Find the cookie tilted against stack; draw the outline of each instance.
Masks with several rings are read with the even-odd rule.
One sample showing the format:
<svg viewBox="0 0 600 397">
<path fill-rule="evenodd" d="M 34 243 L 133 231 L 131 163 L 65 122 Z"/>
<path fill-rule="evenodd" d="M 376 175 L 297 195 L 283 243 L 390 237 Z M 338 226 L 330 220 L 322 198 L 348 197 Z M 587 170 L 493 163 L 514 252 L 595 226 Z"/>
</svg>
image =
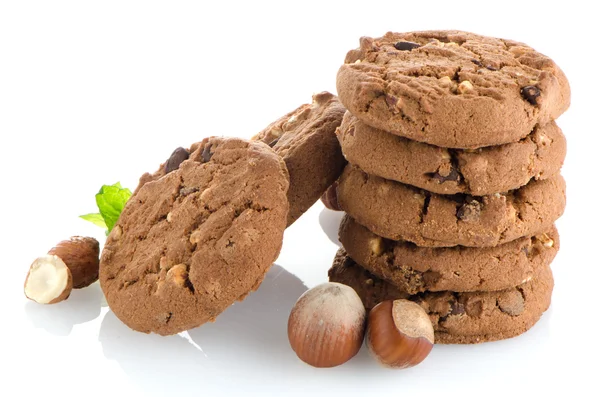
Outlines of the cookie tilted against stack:
<svg viewBox="0 0 600 397">
<path fill-rule="evenodd" d="M 565 211 L 565 183 L 559 172 L 566 153 L 566 140 L 554 120 L 568 108 L 570 101 L 569 83 L 560 68 L 550 59 L 522 43 L 455 31 L 431 31 L 410 33 L 388 33 L 379 39 L 361 38 L 359 49 L 350 51 L 338 73 L 337 86 L 340 101 L 348 110 L 337 133 L 343 153 L 349 163 L 338 181 L 337 196 L 341 208 L 347 213 L 339 230 L 342 246 L 329 273 L 330 280 L 352 285 L 368 308 L 386 299 L 408 298 L 417 302 L 430 314 L 438 343 L 475 343 L 508 338 L 521 334 L 535 324 L 549 305 L 554 282 L 549 266 L 560 246 L 554 223 Z"/>
</svg>

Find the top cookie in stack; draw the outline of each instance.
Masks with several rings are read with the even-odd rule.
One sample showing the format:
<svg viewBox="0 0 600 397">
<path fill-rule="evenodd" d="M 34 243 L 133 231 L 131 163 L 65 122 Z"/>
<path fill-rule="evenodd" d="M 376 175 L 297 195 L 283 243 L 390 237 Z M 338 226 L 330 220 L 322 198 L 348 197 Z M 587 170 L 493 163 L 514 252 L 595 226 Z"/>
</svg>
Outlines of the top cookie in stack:
<svg viewBox="0 0 600 397">
<path fill-rule="evenodd" d="M 339 180 L 337 195 L 340 207 L 350 216 L 342 225 L 340 235 L 347 252 L 341 251 L 330 275 L 331 280 L 352 284 L 369 306 L 387 296 L 362 287 L 355 277 L 392 285 L 376 291 L 394 289 L 426 306 L 432 294 L 450 293 L 450 298 L 437 299 L 448 303 L 446 311 L 427 307 L 441 342 L 470 343 L 514 336 L 528 329 L 548 306 L 552 284 L 548 265 L 558 249 L 558 236 L 552 224 L 562 215 L 566 202 L 564 181 L 559 173 L 566 153 L 566 139 L 554 121 L 570 106 L 570 88 L 564 73 L 551 59 L 522 43 L 457 31 L 427 31 L 407 33 L 388 33 L 379 39 L 361 37 L 360 48 L 349 51 L 337 77 L 338 98 L 348 110 L 337 133 L 344 155 L 349 163 Z M 475 257 L 492 272 L 512 273 L 502 284 L 493 285 L 481 274 L 467 274 L 472 267 L 463 262 Z M 398 261 L 399 247 L 417 258 L 437 258 L 438 270 L 424 273 L 411 261 Z M 515 296 L 513 289 L 521 291 L 523 301 L 517 299 L 520 310 L 501 310 L 500 298 L 491 299 L 488 293 L 503 288 L 499 296 Z M 468 299 L 495 303 L 497 312 L 491 308 L 476 310 L 457 309 L 457 301 L 466 302 L 463 292 L 474 294 Z M 532 297 L 523 293 L 526 283 L 539 283 L 544 279 L 544 292 Z M 402 281 L 406 277 L 421 281 L 418 295 Z M 366 275 L 340 263 L 355 263 L 372 273 Z M 535 248 L 522 250 L 523 241 Z M 441 284 L 451 286 L 449 291 L 440 289 Z"/>
<path fill-rule="evenodd" d="M 380 39 L 362 38 L 359 49 L 350 51 L 338 73 L 337 86 L 340 100 L 353 115 L 366 124 L 413 140 L 448 148 L 478 148 L 515 142 L 529 135 L 537 124 L 543 125 L 555 119 L 568 108 L 570 101 L 570 89 L 565 75 L 552 60 L 522 43 L 455 31 L 431 31 L 408 33 L 388 33 Z"/>
</svg>

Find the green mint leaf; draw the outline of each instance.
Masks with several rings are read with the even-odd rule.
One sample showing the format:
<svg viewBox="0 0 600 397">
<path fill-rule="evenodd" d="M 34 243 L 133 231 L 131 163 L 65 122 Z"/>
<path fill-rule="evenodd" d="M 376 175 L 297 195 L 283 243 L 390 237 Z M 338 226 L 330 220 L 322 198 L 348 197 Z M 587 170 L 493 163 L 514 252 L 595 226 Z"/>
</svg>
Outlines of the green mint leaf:
<svg viewBox="0 0 600 397">
<path fill-rule="evenodd" d="M 110 232 L 118 220 L 121 213 L 132 193 L 129 189 L 124 188 L 123 189 L 118 181 L 115 185 L 103 185 L 98 194 L 96 194 L 96 203 L 105 222 L 109 233 Z"/>
<path fill-rule="evenodd" d="M 119 182 L 118 182 L 113 185 L 103 185 L 95 197 L 99 212 L 79 216 L 83 219 L 93 223 L 98 226 L 108 230 L 106 232 L 107 235 L 111 231 L 118 220 L 121 213 L 132 193 L 129 189 L 123 188 Z"/>
<path fill-rule="evenodd" d="M 82 215 L 79 217 L 94 224 L 102 228 L 107 228 L 107 226 L 104 220 L 104 219 L 100 213 L 89 213 L 91 214 Z"/>
</svg>

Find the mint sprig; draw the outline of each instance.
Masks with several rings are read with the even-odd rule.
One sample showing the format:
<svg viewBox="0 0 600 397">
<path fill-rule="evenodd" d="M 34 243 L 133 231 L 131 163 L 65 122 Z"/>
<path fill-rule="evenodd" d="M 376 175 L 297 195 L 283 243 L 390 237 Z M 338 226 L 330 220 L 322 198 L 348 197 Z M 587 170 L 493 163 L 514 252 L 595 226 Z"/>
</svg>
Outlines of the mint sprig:
<svg viewBox="0 0 600 397">
<path fill-rule="evenodd" d="M 93 223 L 98 226 L 107 229 L 106 234 L 108 235 L 118 220 L 121 213 L 132 193 L 129 189 L 123 188 L 119 182 L 112 185 L 103 185 L 95 197 L 99 212 L 79 216 L 83 219 Z"/>
</svg>

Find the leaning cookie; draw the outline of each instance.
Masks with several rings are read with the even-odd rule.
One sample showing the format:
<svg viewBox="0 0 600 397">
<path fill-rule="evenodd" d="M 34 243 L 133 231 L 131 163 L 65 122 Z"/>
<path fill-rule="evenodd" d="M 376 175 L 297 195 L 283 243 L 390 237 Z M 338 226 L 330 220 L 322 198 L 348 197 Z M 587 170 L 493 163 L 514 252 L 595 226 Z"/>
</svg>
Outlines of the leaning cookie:
<svg viewBox="0 0 600 397">
<path fill-rule="evenodd" d="M 337 77 L 337 89 L 340 100 L 352 114 L 368 125 L 411 139 L 439 146 L 453 148 L 474 148 L 515 142 L 530 134 L 536 124 L 545 124 L 561 115 L 570 105 L 570 88 L 564 73 L 551 59 L 528 46 L 514 41 L 487 37 L 460 31 L 425 31 L 406 33 L 388 33 L 379 38 L 362 37 L 359 49 L 349 51 Z"/>
<path fill-rule="evenodd" d="M 339 250 L 333 265 L 329 271 L 329 281 L 346 284 L 356 290 L 368 310 L 384 300 L 409 299 L 418 303 L 429 315 L 434 327 L 436 344 L 465 344 L 486 342 L 510 338 L 524 333 L 534 325 L 549 306 L 554 283 L 550 267 L 544 267 L 529 281 L 512 288 L 494 292 L 426 292 L 415 295 L 409 295 L 401 291 L 391 284 L 379 279 L 355 263 L 343 250 Z"/>
<path fill-rule="evenodd" d="M 208 138 L 199 143 L 192 145 L 185 161 L 168 162 L 163 175 L 142 184 L 126 205 L 116 225 L 108 237 L 101 256 L 100 269 L 100 283 L 109 306 L 118 318 L 134 330 L 169 335 L 183 331 L 213 320 L 229 306 L 257 288 L 280 250 L 288 212 L 287 192 L 289 181 L 286 168 L 281 158 L 262 142 L 250 142 L 235 138 Z"/>
<path fill-rule="evenodd" d="M 419 246 L 450 246 L 461 245 L 471 247 L 490 247 L 509 242 L 519 238 L 545 232 L 562 214 L 566 204 L 564 179 L 560 175 L 544 180 L 533 181 L 517 190 L 480 197 L 465 195 L 446 196 L 432 193 L 365 173 L 355 166 L 348 165 L 340 177 L 337 192 L 337 196 L 340 207 L 359 223 L 367 227 L 375 234 L 394 240 L 404 240 L 412 242 Z"/>
<path fill-rule="evenodd" d="M 554 226 L 547 231 L 531 237 L 525 237 L 495 247 L 475 248 L 458 246 L 445 248 L 418 247 L 412 243 L 385 239 L 376 235 L 347 216 L 340 222 L 339 239 L 348 254 L 361 266 L 380 278 L 398 287 L 399 290 L 414 294 L 425 291 L 453 291 L 457 292 L 502 290 L 526 282 L 542 269 L 550 265 L 559 249 L 559 234 Z"/>
<path fill-rule="evenodd" d="M 516 189 L 527 184 L 531 179 L 538 180 L 547 179 L 559 173 L 566 154 L 566 140 L 559 127 L 554 122 L 535 127 L 532 133 L 517 142 L 471 150 L 451 149 L 443 148 L 411 140 L 376 129 L 363 123 L 347 112 L 337 133 L 344 155 L 349 162 L 358 166 L 367 173 L 414 186 L 439 194 L 450 194 L 463 193 L 480 196 Z"/>
<path fill-rule="evenodd" d="M 288 192 L 288 198 L 290 205 L 290 211 L 288 217 L 288 227 L 316 202 L 330 185 L 338 178 L 346 163 L 335 135 L 335 131 L 341 123 L 345 109 L 334 95 L 328 92 L 322 92 L 313 96 L 312 104 L 305 104 L 274 122 L 254 137 L 251 140 L 259 140 L 269 145 L 284 159 L 290 175 L 290 188 Z"/>
</svg>

